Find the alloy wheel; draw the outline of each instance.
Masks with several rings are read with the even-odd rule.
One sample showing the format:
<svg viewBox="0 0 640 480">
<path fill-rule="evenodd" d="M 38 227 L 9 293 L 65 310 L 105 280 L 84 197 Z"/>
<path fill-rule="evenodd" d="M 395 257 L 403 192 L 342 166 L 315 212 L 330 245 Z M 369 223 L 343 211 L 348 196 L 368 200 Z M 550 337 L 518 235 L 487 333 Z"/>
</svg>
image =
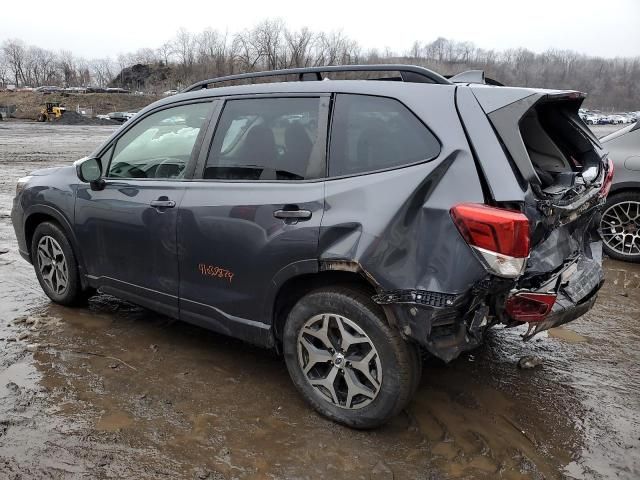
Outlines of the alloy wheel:
<svg viewBox="0 0 640 480">
<path fill-rule="evenodd" d="M 601 222 L 601 231 L 603 240 L 610 249 L 615 252 L 625 256 L 640 254 L 640 202 L 632 201 L 625 201 L 611 205 L 603 214 Z"/>
<path fill-rule="evenodd" d="M 382 382 L 382 369 L 379 355 L 371 339 L 358 325 L 344 316 L 333 314 L 321 314 L 313 317 L 305 323 L 299 333 L 297 348 L 299 365 L 307 381 L 322 399 L 342 408 L 349 409 L 359 409 L 371 403 L 378 395 Z"/>
<path fill-rule="evenodd" d="M 53 237 L 46 235 L 39 240 L 37 247 L 37 261 L 39 270 L 43 280 L 52 292 L 58 295 L 64 294 L 68 287 L 69 282 L 68 265 L 63 251 L 59 243 Z"/>
</svg>

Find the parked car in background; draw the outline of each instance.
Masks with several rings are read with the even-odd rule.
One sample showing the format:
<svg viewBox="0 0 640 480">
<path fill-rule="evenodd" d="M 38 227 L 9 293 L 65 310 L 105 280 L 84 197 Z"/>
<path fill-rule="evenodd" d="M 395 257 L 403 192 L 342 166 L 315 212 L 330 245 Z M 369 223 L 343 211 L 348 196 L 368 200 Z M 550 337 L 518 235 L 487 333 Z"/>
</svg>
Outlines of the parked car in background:
<svg viewBox="0 0 640 480">
<path fill-rule="evenodd" d="M 108 118 L 112 120 L 121 122 L 123 123 L 127 121 L 135 115 L 135 113 L 131 112 L 112 112 L 108 114 Z"/>
<path fill-rule="evenodd" d="M 586 114 L 584 120 L 588 125 L 595 125 L 599 124 L 599 116 L 595 114 Z"/>
<path fill-rule="evenodd" d="M 116 87 L 112 87 L 110 88 L 106 88 L 106 93 L 112 93 L 129 94 L 130 92 L 130 90 L 124 88 Z"/>
<path fill-rule="evenodd" d="M 600 228 L 605 252 L 611 257 L 616 259 L 635 262 L 640 262 L 640 123 L 636 122 L 600 139 L 603 146 L 608 153 L 615 166 L 615 173 L 611 190 L 602 215 Z"/>
<path fill-rule="evenodd" d="M 64 92 L 68 93 L 81 94 L 87 93 L 87 88 L 85 87 L 66 87 L 65 89 L 64 87 Z"/>
<path fill-rule="evenodd" d="M 55 86 L 40 86 L 42 87 L 37 87 L 34 91 L 38 92 L 39 93 L 46 93 L 44 94 L 51 93 L 58 93 L 63 91 L 65 90 L 61 87 Z"/>
<path fill-rule="evenodd" d="M 262 79 L 274 76 L 301 80 L 210 88 L 231 78 L 204 80 L 141 111 L 87 157 L 70 166 L 37 171 L 19 180 L 11 214 L 21 255 L 33 265 L 42 289 L 54 302 L 75 305 L 99 289 L 179 319 L 282 352 L 293 383 L 306 401 L 324 416 L 352 427 L 369 428 L 382 424 L 407 406 L 421 379 L 420 348 L 447 362 L 480 344 L 487 330 L 494 325 L 530 325 L 523 338 L 528 340 L 540 331 L 575 320 L 593 307 L 603 280 L 597 219 L 613 177 L 613 168 L 597 139 L 577 116 L 585 95 L 572 91 L 512 88 L 450 80 L 425 68 L 403 65 L 349 65 L 233 75 L 232 80 Z M 355 80 L 323 81 L 322 73 L 381 72 L 381 81 Z"/>
</svg>

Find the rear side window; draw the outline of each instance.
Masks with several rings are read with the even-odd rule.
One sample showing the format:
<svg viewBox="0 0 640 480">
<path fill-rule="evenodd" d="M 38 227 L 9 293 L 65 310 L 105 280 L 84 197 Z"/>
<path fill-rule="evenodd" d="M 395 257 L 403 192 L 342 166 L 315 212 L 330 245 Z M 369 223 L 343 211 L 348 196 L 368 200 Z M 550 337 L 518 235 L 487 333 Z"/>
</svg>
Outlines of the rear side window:
<svg viewBox="0 0 640 480">
<path fill-rule="evenodd" d="M 212 142 L 203 176 L 206 179 L 242 180 L 253 181 L 280 180 L 302 180 L 319 178 L 325 176 L 324 142 L 319 140 L 320 98 L 270 98 L 230 100 L 226 102 Z"/>
<path fill-rule="evenodd" d="M 329 176 L 339 176 L 363 173 L 406 165 L 435 158 L 440 153 L 440 145 L 437 139 L 421 121 L 399 101 L 389 98 L 359 95 L 342 95 L 337 96 L 333 117 L 329 163 Z"/>
</svg>

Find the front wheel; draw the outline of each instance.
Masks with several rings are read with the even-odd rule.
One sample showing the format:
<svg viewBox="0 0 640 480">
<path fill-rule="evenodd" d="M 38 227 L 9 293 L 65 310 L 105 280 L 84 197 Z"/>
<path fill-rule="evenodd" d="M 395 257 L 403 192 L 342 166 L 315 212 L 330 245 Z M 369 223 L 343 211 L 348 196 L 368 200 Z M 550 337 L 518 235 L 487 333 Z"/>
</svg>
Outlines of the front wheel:
<svg viewBox="0 0 640 480">
<path fill-rule="evenodd" d="M 68 306 L 78 304 L 85 300 L 90 292 L 83 292 L 80 280 L 77 261 L 72 248 L 65 234 L 57 224 L 50 222 L 44 222 L 37 226 L 32 239 L 31 248 L 31 256 L 37 277 L 44 292 L 54 302 Z"/>
<path fill-rule="evenodd" d="M 303 297 L 290 312 L 285 326 L 283 339 L 285 359 L 289 373 L 296 387 L 308 403 L 324 416 L 347 426 L 357 428 L 372 428 L 381 425 L 397 414 L 407 405 L 415 391 L 421 375 L 421 362 L 415 346 L 402 339 L 398 331 L 388 325 L 381 309 L 364 292 L 348 287 L 317 290 Z"/>
</svg>

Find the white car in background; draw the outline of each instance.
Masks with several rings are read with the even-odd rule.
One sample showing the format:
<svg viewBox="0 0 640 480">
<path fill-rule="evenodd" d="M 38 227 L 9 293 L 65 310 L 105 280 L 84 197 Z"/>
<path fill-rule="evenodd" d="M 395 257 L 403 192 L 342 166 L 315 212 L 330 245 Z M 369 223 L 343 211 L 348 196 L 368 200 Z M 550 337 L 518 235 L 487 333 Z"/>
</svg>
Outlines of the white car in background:
<svg viewBox="0 0 640 480">
<path fill-rule="evenodd" d="M 599 122 L 600 117 L 598 115 L 594 114 L 588 114 L 586 115 L 585 116 L 585 123 L 589 125 L 597 125 Z"/>
</svg>

